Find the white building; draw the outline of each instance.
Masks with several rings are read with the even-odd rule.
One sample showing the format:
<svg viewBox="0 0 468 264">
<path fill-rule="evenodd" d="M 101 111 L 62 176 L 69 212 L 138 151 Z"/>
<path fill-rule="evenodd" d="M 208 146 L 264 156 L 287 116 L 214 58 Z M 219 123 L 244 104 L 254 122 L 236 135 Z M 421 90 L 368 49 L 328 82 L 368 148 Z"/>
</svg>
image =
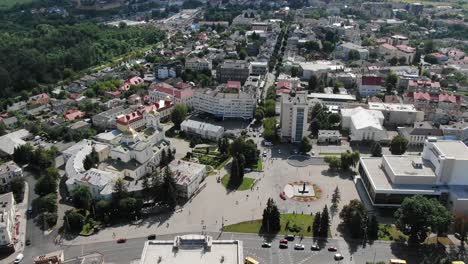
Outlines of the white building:
<svg viewBox="0 0 468 264">
<path fill-rule="evenodd" d="M 384 124 L 389 125 L 403 126 L 404 125 L 411 125 L 415 123 L 415 122 L 419 122 L 424 120 L 424 111 L 418 111 L 413 104 L 403 104 L 381 103 L 368 103 L 369 110 L 381 111 L 384 116 Z"/>
<path fill-rule="evenodd" d="M 14 149 L 18 147 L 27 143 L 25 140 L 26 139 L 32 136 L 31 135 L 26 129 L 22 129 L 18 130 L 2 136 L 0 136 L 0 156 L 8 156 L 13 154 L 14 153 Z"/>
<path fill-rule="evenodd" d="M 350 137 L 351 141 L 360 141 L 364 140 L 375 141 L 384 141 L 388 139 L 387 132 L 382 126 L 384 118 L 382 113 L 378 111 L 364 109 L 361 107 L 350 109 L 341 109 L 342 121 L 342 129 L 349 129 L 350 133 Z"/>
<path fill-rule="evenodd" d="M 317 93 L 309 93 L 308 96 L 308 100 L 310 105 L 315 105 L 316 103 L 320 103 L 325 105 L 329 108 L 339 107 L 340 108 L 345 108 L 354 103 L 357 101 L 356 96 L 349 94 Z"/>
<path fill-rule="evenodd" d="M 185 62 L 185 68 L 190 70 L 195 71 L 211 70 L 212 68 L 212 61 L 205 58 L 191 57 L 193 58 L 187 58 Z"/>
<path fill-rule="evenodd" d="M 250 62 L 251 74 L 254 75 L 263 75 L 267 73 L 268 71 L 268 62 L 264 62 L 254 61 L 255 62 Z"/>
<path fill-rule="evenodd" d="M 7 187 L 7 189 L 9 189 L 9 185 L 12 180 L 19 177 L 22 177 L 23 175 L 22 169 L 13 161 L 9 161 L 5 163 L 0 165 L 0 184 L 1 188 L 3 188 Z"/>
<path fill-rule="evenodd" d="M 224 131 L 224 127 L 197 121 L 188 119 L 190 120 L 185 120 L 181 123 L 180 128 L 181 126 L 181 130 L 190 135 L 195 135 L 205 139 L 216 141 L 220 139 L 223 135 Z"/>
<path fill-rule="evenodd" d="M 198 89 L 195 93 L 195 97 L 193 106 L 196 111 L 212 114 L 216 117 L 224 119 L 227 118 L 237 118 L 252 119 L 254 114 L 256 103 L 256 97 L 250 93 L 245 92 L 241 89 L 237 90 L 225 87 L 226 86 L 221 86 L 215 89 Z"/>
<path fill-rule="evenodd" d="M 340 130 L 319 130 L 318 133 L 318 143 L 322 143 L 327 144 L 331 143 L 336 144 L 341 142 L 341 133 L 338 131 Z"/>
<path fill-rule="evenodd" d="M 348 60 L 350 51 L 354 50 L 358 52 L 360 61 L 361 60 L 367 60 L 369 57 L 369 51 L 365 48 L 359 45 L 350 42 L 346 42 L 337 46 L 335 50 L 335 57 L 341 59 Z"/>
<path fill-rule="evenodd" d="M 308 127 L 308 116 L 309 108 L 307 100 L 307 93 L 297 93 L 292 95 L 290 94 L 283 94 L 281 100 L 281 104 L 280 127 L 281 127 L 280 134 L 282 140 L 290 142 L 300 142 L 306 135 Z"/>
<path fill-rule="evenodd" d="M 205 264 L 212 263 L 235 264 L 243 264 L 244 262 L 242 241 L 236 240 L 213 240 L 212 236 L 194 235 L 175 236 L 174 240 L 153 240 L 145 242 L 139 264 L 152 264 L 157 263 L 166 264 Z"/>
<path fill-rule="evenodd" d="M 300 71 L 302 74 L 301 80 L 309 80 L 313 75 L 318 77 L 318 76 L 329 73 L 330 72 L 334 72 L 343 71 L 344 67 L 343 65 L 337 62 L 331 61 L 316 61 L 312 62 L 304 62 L 298 63 Z"/>
<path fill-rule="evenodd" d="M 390 207 L 399 206 L 405 198 L 418 194 L 438 199 L 440 196 L 448 195 L 448 203 L 446 204 L 453 213 L 457 216 L 463 215 L 468 209 L 468 193 L 465 191 L 468 184 L 468 179 L 465 174 L 468 169 L 468 148 L 460 141 L 448 141 L 432 139 L 428 139 L 424 145 L 424 149 L 421 156 L 408 156 L 404 155 L 398 156 L 385 156 L 381 158 L 362 157 L 360 160 L 359 173 L 370 199 L 374 206 L 385 207 Z"/>
<path fill-rule="evenodd" d="M 371 75 L 367 75 L 360 78 L 359 79 L 358 88 L 359 94 L 363 97 L 373 96 L 383 91 L 384 91 L 383 82 L 383 78 L 379 76 Z"/>
<path fill-rule="evenodd" d="M 206 165 L 201 164 L 182 160 L 174 160 L 168 165 L 171 171 L 176 183 L 178 191 L 178 196 L 184 199 L 189 199 L 199 190 L 200 184 L 206 176 Z"/>
<path fill-rule="evenodd" d="M 429 137 L 434 137 L 441 138 L 443 134 L 442 130 L 434 126 L 431 122 L 425 121 L 421 122 L 415 122 L 413 127 L 398 127 L 397 129 L 399 134 L 408 140 L 408 145 L 423 145 Z"/>
<path fill-rule="evenodd" d="M 174 68 L 173 67 L 163 66 L 162 66 L 157 68 L 157 78 L 163 80 L 172 77 L 176 77 L 176 72 Z"/>
<path fill-rule="evenodd" d="M 468 142 L 468 123 L 463 121 L 447 125 L 440 125 L 440 129 L 442 129 L 444 136 L 452 137 L 453 139 L 460 140 L 466 143 Z"/>
<path fill-rule="evenodd" d="M 16 220 L 15 222 L 16 212 L 16 207 L 13 194 L 12 192 L 8 192 L 10 193 L 0 194 L 0 203 L 1 207 L 0 214 L 0 248 L 5 249 L 14 249 L 14 240 L 18 234 L 16 234 L 15 229 Z"/>
</svg>

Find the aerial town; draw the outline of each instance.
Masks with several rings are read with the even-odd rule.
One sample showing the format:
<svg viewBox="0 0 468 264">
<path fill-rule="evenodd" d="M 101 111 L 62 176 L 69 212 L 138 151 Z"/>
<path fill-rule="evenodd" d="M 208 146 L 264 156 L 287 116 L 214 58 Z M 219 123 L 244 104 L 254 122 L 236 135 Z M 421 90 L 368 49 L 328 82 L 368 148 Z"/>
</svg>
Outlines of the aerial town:
<svg viewBox="0 0 468 264">
<path fill-rule="evenodd" d="M 210 0 L 1 0 L 0 5 L 0 263 L 67 264 L 395 264 L 468 264 L 467 238 L 468 230 L 468 43 L 468 2 L 464 0 L 343 0 Z"/>
</svg>

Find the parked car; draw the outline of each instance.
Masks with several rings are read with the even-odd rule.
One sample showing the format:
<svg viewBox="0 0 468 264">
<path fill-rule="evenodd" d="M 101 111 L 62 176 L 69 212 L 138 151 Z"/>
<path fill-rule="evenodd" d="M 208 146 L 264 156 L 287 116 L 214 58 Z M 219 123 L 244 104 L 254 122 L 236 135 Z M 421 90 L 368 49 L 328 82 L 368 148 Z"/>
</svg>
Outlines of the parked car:
<svg viewBox="0 0 468 264">
<path fill-rule="evenodd" d="M 287 249 L 288 248 L 288 244 L 281 243 L 280 245 L 279 243 L 279 248 L 282 249 Z"/>
<path fill-rule="evenodd" d="M 29 215 L 32 215 L 33 211 L 33 209 L 30 205 L 30 207 L 28 207 L 27 212 Z"/>
<path fill-rule="evenodd" d="M 285 192 L 281 192 L 280 194 L 280 198 L 284 200 L 286 200 L 286 197 Z"/>
<path fill-rule="evenodd" d="M 285 235 L 284 238 L 289 241 L 294 241 L 295 237 L 295 235 L 293 235 L 287 234 L 289 235 Z"/>
<path fill-rule="evenodd" d="M 119 243 L 125 243 L 126 241 L 126 239 L 124 238 L 119 238 L 117 241 L 117 243 L 121 244 Z"/>
<path fill-rule="evenodd" d="M 278 242 L 281 244 L 288 244 L 288 240 L 286 239 L 282 239 Z"/>
<path fill-rule="evenodd" d="M 321 249 L 319 245 L 315 244 L 314 243 L 311 247 L 311 250 L 315 251 L 319 251 Z"/>
<path fill-rule="evenodd" d="M 20 254 L 18 254 L 14 261 L 14 264 L 16 264 L 21 263 L 21 262 L 24 258 L 24 256 L 21 252 Z"/>
<path fill-rule="evenodd" d="M 267 152 L 265 151 L 263 151 L 263 157 L 267 157 Z"/>
<path fill-rule="evenodd" d="M 150 234 L 152 235 L 148 235 L 147 239 L 150 240 L 155 240 L 156 239 L 156 235 L 154 234 Z"/>
<path fill-rule="evenodd" d="M 262 244 L 263 249 L 264 248 L 271 248 L 271 243 L 265 242 Z"/>
<path fill-rule="evenodd" d="M 31 243 L 30 239 L 26 239 L 25 244 L 27 246 L 31 245 Z"/>
<path fill-rule="evenodd" d="M 306 247 L 302 244 L 295 244 L 294 249 L 297 250 L 304 250 L 305 248 Z"/>
<path fill-rule="evenodd" d="M 332 252 L 336 252 L 337 251 L 337 247 L 333 246 L 329 246 L 331 247 L 328 247 L 328 251 Z"/>
<path fill-rule="evenodd" d="M 343 254 L 337 253 L 334 255 L 334 259 L 338 261 L 341 260 L 343 260 L 345 258 L 341 255 Z"/>
</svg>

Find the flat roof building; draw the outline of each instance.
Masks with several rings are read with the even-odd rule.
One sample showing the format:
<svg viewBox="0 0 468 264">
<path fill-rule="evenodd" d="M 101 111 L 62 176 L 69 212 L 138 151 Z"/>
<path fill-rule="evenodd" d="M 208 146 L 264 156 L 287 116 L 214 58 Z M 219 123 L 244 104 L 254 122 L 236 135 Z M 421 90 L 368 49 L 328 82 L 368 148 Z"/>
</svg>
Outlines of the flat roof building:
<svg viewBox="0 0 468 264">
<path fill-rule="evenodd" d="M 194 120 L 184 120 L 181 124 L 180 126 L 182 131 L 186 132 L 185 133 L 201 137 L 202 138 L 211 140 L 215 141 L 219 140 L 222 136 L 224 132 L 224 128 L 221 126 L 219 126 Z"/>
<path fill-rule="evenodd" d="M 306 135 L 307 130 L 308 126 L 307 124 L 309 107 L 308 106 L 307 97 L 307 93 L 298 93 L 294 94 L 283 94 L 281 100 L 281 111 L 280 122 L 281 130 L 280 132 L 282 140 L 293 142 L 300 142 Z"/>
<path fill-rule="evenodd" d="M 182 236 L 177 236 L 172 240 L 154 240 L 146 242 L 141 257 L 140 264 L 152 264 L 156 263 L 163 264 L 206 264 L 211 263 L 236 264 L 240 264 L 244 263 L 242 242 L 238 240 L 213 240 L 212 236 L 194 235 L 186 235 Z"/>
</svg>

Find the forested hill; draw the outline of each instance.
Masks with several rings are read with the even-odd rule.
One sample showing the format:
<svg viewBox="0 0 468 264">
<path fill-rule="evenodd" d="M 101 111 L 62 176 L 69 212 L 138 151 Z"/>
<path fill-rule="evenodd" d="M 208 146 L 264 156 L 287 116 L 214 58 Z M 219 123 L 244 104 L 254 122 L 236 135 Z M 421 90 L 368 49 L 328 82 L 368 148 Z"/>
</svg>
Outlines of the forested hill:
<svg viewBox="0 0 468 264">
<path fill-rule="evenodd" d="M 39 84 L 50 84 L 69 77 L 75 73 L 92 66 L 104 63 L 115 57 L 148 45 L 156 43 L 163 38 L 164 33 L 152 26 L 140 27 L 115 27 L 103 25 L 92 21 L 85 21 L 70 17 L 65 18 L 55 15 L 32 14 L 27 11 L 23 12 L 6 13 L 0 14 L 0 96 L 4 98 L 18 93 L 24 90 L 34 89 Z"/>
</svg>

